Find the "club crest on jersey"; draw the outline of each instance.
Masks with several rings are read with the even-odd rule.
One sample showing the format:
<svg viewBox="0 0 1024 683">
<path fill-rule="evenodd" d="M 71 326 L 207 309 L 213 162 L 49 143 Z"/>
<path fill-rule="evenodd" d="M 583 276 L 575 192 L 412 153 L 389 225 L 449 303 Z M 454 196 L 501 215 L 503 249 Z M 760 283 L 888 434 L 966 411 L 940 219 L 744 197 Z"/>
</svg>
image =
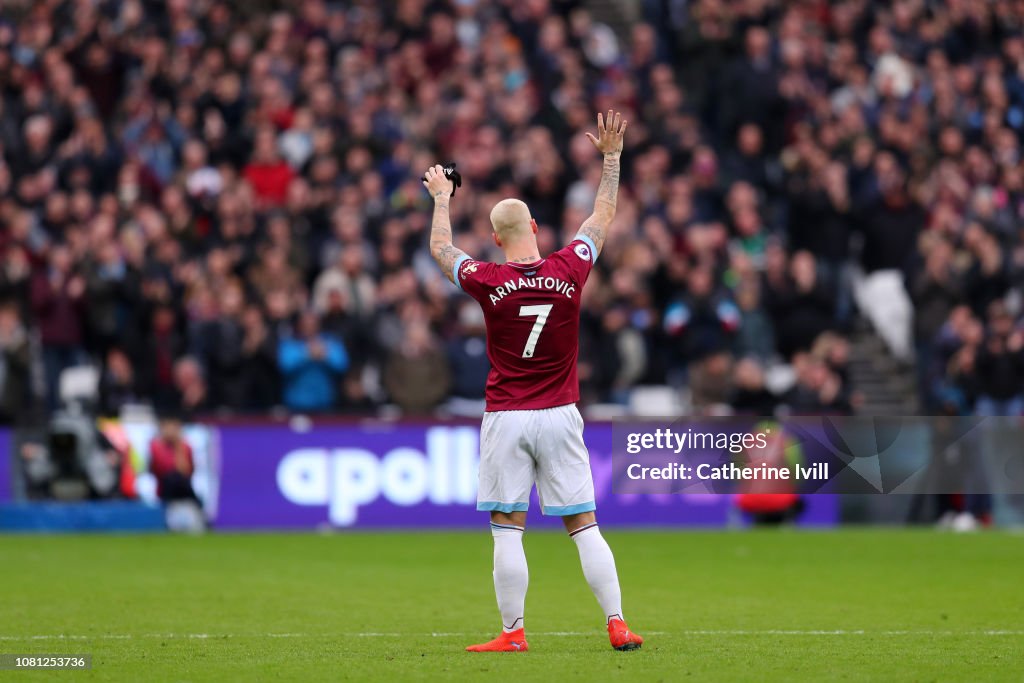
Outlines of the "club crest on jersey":
<svg viewBox="0 0 1024 683">
<path fill-rule="evenodd" d="M 591 259 L 590 248 L 585 244 L 581 244 L 575 245 L 574 250 L 575 254 L 580 258 L 585 261 L 589 261 Z"/>
<path fill-rule="evenodd" d="M 465 277 L 473 273 L 478 270 L 478 264 L 473 261 L 466 261 L 461 269 L 461 275 Z"/>
</svg>

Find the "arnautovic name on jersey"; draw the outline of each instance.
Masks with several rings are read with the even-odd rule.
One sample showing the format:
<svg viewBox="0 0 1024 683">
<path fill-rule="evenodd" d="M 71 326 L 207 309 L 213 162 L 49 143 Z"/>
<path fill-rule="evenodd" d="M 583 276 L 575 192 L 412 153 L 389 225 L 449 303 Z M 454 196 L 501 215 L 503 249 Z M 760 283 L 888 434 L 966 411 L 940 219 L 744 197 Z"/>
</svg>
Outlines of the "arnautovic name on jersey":
<svg viewBox="0 0 1024 683">
<path fill-rule="evenodd" d="M 577 287 L 572 283 L 559 278 L 547 276 L 539 276 L 535 277 L 521 277 L 509 279 L 496 288 L 488 295 L 492 305 L 496 305 L 507 295 L 513 292 L 526 289 L 541 290 L 548 290 L 563 294 L 571 300 Z"/>
</svg>

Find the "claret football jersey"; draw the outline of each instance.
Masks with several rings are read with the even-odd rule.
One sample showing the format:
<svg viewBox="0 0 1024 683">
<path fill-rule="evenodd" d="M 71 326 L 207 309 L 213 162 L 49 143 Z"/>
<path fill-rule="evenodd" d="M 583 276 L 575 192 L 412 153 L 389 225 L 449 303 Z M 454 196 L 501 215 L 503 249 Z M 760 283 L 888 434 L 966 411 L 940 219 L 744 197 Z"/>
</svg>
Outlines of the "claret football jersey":
<svg viewBox="0 0 1024 683">
<path fill-rule="evenodd" d="M 491 263 L 463 257 L 454 264 L 455 283 L 475 299 L 483 309 L 487 336 L 487 352 L 491 365 L 485 393 L 487 411 L 544 409 L 574 403 L 579 400 L 577 365 L 579 342 L 579 319 L 582 291 L 596 257 L 596 250 L 591 239 L 578 235 L 569 245 L 533 263 Z"/>
</svg>

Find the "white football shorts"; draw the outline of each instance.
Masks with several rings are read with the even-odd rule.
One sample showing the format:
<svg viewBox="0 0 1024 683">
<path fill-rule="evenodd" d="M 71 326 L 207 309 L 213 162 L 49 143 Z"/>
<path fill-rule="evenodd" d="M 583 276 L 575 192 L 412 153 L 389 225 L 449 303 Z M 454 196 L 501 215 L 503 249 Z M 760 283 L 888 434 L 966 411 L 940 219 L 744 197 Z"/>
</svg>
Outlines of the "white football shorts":
<svg viewBox="0 0 1024 683">
<path fill-rule="evenodd" d="M 594 488 L 587 449 L 583 440 L 583 420 L 574 403 L 549 409 L 488 412 L 484 414 L 481 429 L 481 451 L 477 510 L 512 512 L 528 510 L 531 489 L 536 485 L 543 514 L 555 516 L 571 515 L 596 510 Z"/>
</svg>

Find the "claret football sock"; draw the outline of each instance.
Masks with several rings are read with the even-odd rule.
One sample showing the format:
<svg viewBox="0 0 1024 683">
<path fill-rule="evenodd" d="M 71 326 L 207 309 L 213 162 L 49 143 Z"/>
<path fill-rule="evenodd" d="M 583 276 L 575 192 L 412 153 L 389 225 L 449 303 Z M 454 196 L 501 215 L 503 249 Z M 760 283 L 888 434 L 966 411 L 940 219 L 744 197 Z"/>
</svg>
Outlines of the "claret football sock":
<svg viewBox="0 0 1024 683">
<path fill-rule="evenodd" d="M 496 595 L 504 632 L 509 633 L 523 629 L 524 625 L 523 619 L 525 600 L 528 584 L 528 568 L 522 540 L 524 529 L 518 526 L 492 523 L 491 528 L 494 541 L 494 563 L 493 576 Z"/>
<path fill-rule="evenodd" d="M 606 617 L 606 623 L 614 618 L 622 620 L 621 595 L 614 558 L 611 550 L 595 522 L 570 533 L 577 546 L 584 575 Z"/>
</svg>

